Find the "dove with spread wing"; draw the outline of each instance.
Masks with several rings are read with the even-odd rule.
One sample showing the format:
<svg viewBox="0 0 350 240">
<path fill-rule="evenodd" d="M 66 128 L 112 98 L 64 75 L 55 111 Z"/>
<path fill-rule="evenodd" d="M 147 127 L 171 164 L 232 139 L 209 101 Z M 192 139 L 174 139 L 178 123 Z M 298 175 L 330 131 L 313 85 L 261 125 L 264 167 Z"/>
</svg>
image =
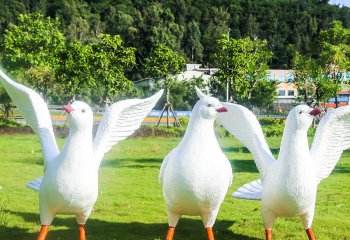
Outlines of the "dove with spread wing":
<svg viewBox="0 0 350 240">
<path fill-rule="evenodd" d="M 0 81 L 26 121 L 39 137 L 44 158 L 45 172 L 43 177 L 31 182 L 29 186 L 39 191 L 40 220 L 42 225 L 38 240 L 46 239 L 49 228 L 56 214 L 70 214 L 75 215 L 79 228 L 79 240 L 85 240 L 85 224 L 97 199 L 98 193 L 98 170 L 104 154 L 110 150 L 113 145 L 129 136 L 140 127 L 142 121 L 152 109 L 162 95 L 163 90 L 146 99 L 129 99 L 112 104 L 105 112 L 97 130 L 95 137 L 93 139 L 93 113 L 89 105 L 79 100 L 63 107 L 68 114 L 68 121 L 70 128 L 68 137 L 61 151 L 58 149 L 54 134 L 50 115 L 47 105 L 38 93 L 27 87 L 12 80 L 0 69 Z"/>
<path fill-rule="evenodd" d="M 262 214 L 267 240 L 272 240 L 272 225 L 277 217 L 285 217 L 300 216 L 309 240 L 314 240 L 315 236 L 311 227 L 314 216 L 317 188 L 319 182 L 329 176 L 344 150 L 350 147 L 350 106 L 340 107 L 325 114 L 319 122 L 311 148 L 308 143 L 307 132 L 315 116 L 320 113 L 320 109 L 313 109 L 305 105 L 296 106 L 289 112 L 286 122 L 277 161 L 273 156 L 266 142 L 260 125 L 254 114 L 246 108 L 237 104 L 224 103 L 222 104 L 229 110 L 218 117 L 219 122 L 234 136 L 250 150 L 260 174 L 260 179 L 246 184 L 233 193 L 234 197 L 246 199 L 262 199 Z"/>
</svg>

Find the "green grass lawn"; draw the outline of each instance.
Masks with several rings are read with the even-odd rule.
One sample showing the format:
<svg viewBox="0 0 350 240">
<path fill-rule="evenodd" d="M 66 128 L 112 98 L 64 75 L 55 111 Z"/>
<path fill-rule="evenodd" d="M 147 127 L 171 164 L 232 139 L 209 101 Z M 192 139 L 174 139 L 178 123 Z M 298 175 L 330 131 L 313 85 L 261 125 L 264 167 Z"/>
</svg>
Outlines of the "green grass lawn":
<svg viewBox="0 0 350 240">
<path fill-rule="evenodd" d="M 122 141 L 105 156 L 100 169 L 99 186 L 99 195 L 95 208 L 86 225 L 87 229 L 87 236 L 89 240 L 128 240 L 143 239 L 152 240 L 165 238 L 167 227 L 166 207 L 158 180 L 159 168 L 163 158 L 181 140 L 177 138 L 141 138 Z M 36 239 L 40 226 L 38 206 L 38 193 L 26 188 L 24 184 L 43 174 L 42 156 L 38 139 L 33 135 L 16 135 L 12 136 L 0 136 L 0 184 L 2 188 L 0 192 L 0 240 L 32 240 Z M 264 230 L 260 213 L 261 209 L 260 202 L 235 199 L 230 196 L 233 191 L 245 183 L 258 178 L 258 174 L 250 153 L 240 144 L 232 138 L 220 139 L 222 147 L 232 164 L 234 173 L 234 181 L 220 210 L 214 229 L 216 239 L 221 240 L 235 239 L 239 240 L 252 239 L 264 239 Z M 323 181 L 319 186 L 313 229 L 318 239 L 324 240 L 328 239 L 341 240 L 350 239 L 350 151 L 346 151 L 343 155 L 332 175 Z M 59 216 L 55 218 L 47 239 L 64 240 L 78 239 L 77 225 L 74 216 Z M 273 233 L 274 239 L 307 239 L 299 218 L 284 219 L 280 218 L 274 224 Z M 182 217 L 175 232 L 175 239 L 182 240 L 206 239 L 205 230 L 199 217 Z M 280 142 L 280 138 L 269 138 L 269 147 L 277 154 Z M 62 145 L 64 139 L 59 139 L 59 144 Z"/>
</svg>

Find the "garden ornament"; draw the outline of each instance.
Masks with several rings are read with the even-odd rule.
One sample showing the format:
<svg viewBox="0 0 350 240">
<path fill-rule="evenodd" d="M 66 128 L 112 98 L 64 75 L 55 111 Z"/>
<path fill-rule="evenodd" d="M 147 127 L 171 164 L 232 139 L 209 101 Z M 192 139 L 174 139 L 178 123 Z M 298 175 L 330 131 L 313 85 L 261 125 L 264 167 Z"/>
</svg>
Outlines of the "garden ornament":
<svg viewBox="0 0 350 240">
<path fill-rule="evenodd" d="M 216 219 L 221 204 L 224 199 L 228 189 L 232 182 L 232 171 L 230 163 L 222 151 L 217 141 L 214 130 L 214 121 L 218 115 L 228 110 L 222 106 L 218 99 L 204 95 L 197 87 L 196 90 L 197 94 L 200 99 L 194 106 L 185 135 L 177 147 L 176 147 L 166 156 L 161 165 L 159 179 L 163 189 L 163 193 L 168 209 L 168 222 L 169 226 L 166 240 L 172 240 L 176 226 L 181 215 L 197 215 L 201 216 L 209 240 L 214 240 L 212 228 Z"/>
<path fill-rule="evenodd" d="M 44 157 L 45 172 L 43 177 L 31 182 L 29 186 L 39 191 L 40 220 L 42 225 L 38 240 L 45 240 L 48 232 L 48 228 L 56 214 L 70 214 L 75 215 L 79 228 L 79 240 L 85 240 L 85 224 L 92 210 L 98 194 L 98 170 L 104 154 L 109 151 L 114 144 L 130 135 L 140 127 L 142 121 L 151 110 L 162 95 L 163 90 L 146 99 L 131 99 L 117 102 L 110 106 L 105 112 L 98 128 L 95 138 L 93 140 L 93 112 L 85 102 L 77 101 L 63 107 L 68 114 L 68 121 L 70 128 L 68 139 L 60 152 L 54 136 L 50 114 L 46 103 L 35 91 L 13 81 L 0 70 L 0 80 L 26 121 L 39 137 Z"/>
<path fill-rule="evenodd" d="M 333 110 L 324 115 L 318 126 L 311 148 L 309 149 L 307 134 L 309 128 L 315 116 L 320 113 L 320 109 L 312 109 L 305 105 L 300 105 L 293 108 L 288 115 L 277 161 L 273 156 L 266 142 L 260 125 L 254 114 L 244 107 L 236 104 L 225 103 L 228 112 L 219 116 L 218 120 L 225 128 L 251 151 L 260 174 L 260 179 L 246 184 L 233 193 L 234 197 L 246 199 L 262 199 L 262 215 L 266 233 L 266 239 L 271 240 L 273 235 L 271 230 L 274 220 L 278 217 L 300 216 L 307 233 L 309 240 L 314 240 L 315 238 L 311 227 L 314 215 L 317 187 L 321 180 L 329 176 L 344 150 L 350 147 L 350 106 L 341 107 Z"/>
</svg>

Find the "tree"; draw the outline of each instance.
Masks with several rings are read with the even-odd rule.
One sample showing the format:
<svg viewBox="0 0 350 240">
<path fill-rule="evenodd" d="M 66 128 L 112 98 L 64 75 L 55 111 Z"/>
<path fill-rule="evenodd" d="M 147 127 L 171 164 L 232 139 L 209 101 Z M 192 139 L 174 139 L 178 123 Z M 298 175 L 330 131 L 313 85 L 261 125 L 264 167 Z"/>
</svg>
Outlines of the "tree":
<svg viewBox="0 0 350 240">
<path fill-rule="evenodd" d="M 318 44 L 320 51 L 319 59 L 325 75 L 330 77 L 337 86 L 334 90 L 334 94 L 336 107 L 338 107 L 337 95 L 338 93 L 340 81 L 343 74 L 347 72 L 350 68 L 350 29 L 345 29 L 342 24 L 342 23 L 338 21 L 334 21 L 332 27 L 327 29 L 320 32 L 318 39 Z"/>
<path fill-rule="evenodd" d="M 297 86 L 298 92 L 298 96 L 297 101 L 302 102 L 308 105 L 317 106 L 322 102 L 326 102 L 333 94 L 339 90 L 338 85 L 334 83 L 332 79 L 328 77 L 328 73 L 324 72 L 319 62 L 315 59 L 309 57 L 303 56 L 299 53 L 296 53 L 293 59 L 294 79 L 291 81 Z"/>
<path fill-rule="evenodd" d="M 175 75 L 181 73 L 185 65 L 185 59 L 176 52 L 175 52 L 165 45 L 159 44 L 155 48 L 151 53 L 149 57 L 145 59 L 145 64 L 144 66 L 146 75 L 156 80 L 156 82 L 162 81 L 162 84 L 166 90 L 166 103 L 163 110 L 162 115 L 165 109 L 167 112 L 167 126 L 169 126 L 169 110 L 173 111 L 172 110 L 171 104 L 169 99 L 171 87 L 172 87 L 175 81 Z"/>
<path fill-rule="evenodd" d="M 1 86 L 0 89 L 0 102 L 2 106 L 1 109 L 2 113 L 6 119 L 7 118 L 13 113 L 12 112 L 12 107 L 14 107 L 12 100 L 6 91 L 5 88 Z"/>
<path fill-rule="evenodd" d="M 169 8 L 163 6 L 162 2 L 155 2 L 145 6 L 141 10 L 142 20 L 139 24 L 140 32 L 139 34 L 143 37 L 139 40 L 143 43 L 141 47 L 146 49 L 138 48 L 138 51 L 141 51 L 140 55 L 144 56 L 148 53 L 151 52 L 153 47 L 159 44 L 163 44 L 167 46 L 171 46 L 173 50 L 174 49 L 179 52 L 181 49 L 181 41 L 183 37 L 184 31 L 182 26 L 175 22 L 175 17 Z"/>
<path fill-rule="evenodd" d="M 91 77 L 96 81 L 96 87 L 104 89 L 102 99 L 107 103 L 108 99 L 113 99 L 119 93 L 133 89 L 133 84 L 125 75 L 125 71 L 134 66 L 135 64 L 135 48 L 123 46 L 123 41 L 119 35 L 112 36 L 107 34 L 99 34 L 100 41 L 91 44 L 90 66 L 91 72 L 90 70 Z"/>
<path fill-rule="evenodd" d="M 191 110 L 195 104 L 198 100 L 198 97 L 195 90 L 195 86 L 196 86 L 201 89 L 205 89 L 205 85 L 204 80 L 200 77 L 196 78 L 188 79 L 181 81 L 175 81 L 173 86 L 172 89 L 172 95 L 170 96 L 170 100 L 173 104 L 174 109 L 181 110 Z"/>
<path fill-rule="evenodd" d="M 273 86 L 276 87 L 276 83 L 272 82 L 271 84 L 272 88 L 265 82 L 260 84 L 260 81 L 267 81 L 267 74 L 268 64 L 272 56 L 272 52 L 267 47 L 267 41 L 254 38 L 252 39 L 248 37 L 240 39 L 228 39 L 226 34 L 218 42 L 218 51 L 213 56 L 217 63 L 220 70 L 216 73 L 211 85 L 214 91 L 218 91 L 218 89 L 225 89 L 227 81 L 232 98 L 242 104 L 252 107 L 256 101 L 252 101 L 253 93 L 259 92 L 259 87 L 264 87 L 264 91 L 270 91 L 270 94 L 266 94 L 271 98 L 266 102 L 271 102 L 275 95 L 272 93 L 277 91 Z"/>
<path fill-rule="evenodd" d="M 276 86 L 277 88 L 277 82 L 275 81 L 271 81 L 266 79 L 262 79 L 262 80 L 257 81 L 256 85 L 252 91 L 250 101 L 251 106 L 256 106 L 254 107 L 260 108 L 265 107 L 272 103 L 277 95 Z"/>
<path fill-rule="evenodd" d="M 192 21 L 188 24 L 187 29 L 187 31 L 185 35 L 186 49 L 187 47 L 186 52 L 190 54 L 191 58 L 190 58 L 192 63 L 199 61 L 199 63 L 202 59 L 203 53 L 203 47 L 200 41 L 201 37 L 201 33 L 197 22 L 193 21 Z"/>
<path fill-rule="evenodd" d="M 93 55 L 91 45 L 90 43 L 85 45 L 81 42 L 76 40 L 68 44 L 67 43 L 66 51 L 61 54 L 61 63 L 57 71 L 58 78 L 58 82 L 60 85 L 60 87 L 67 96 L 74 99 L 76 96 L 80 99 L 83 99 L 87 102 L 94 102 L 94 92 L 96 85 L 95 80 L 90 72 L 95 70 L 91 68 L 91 64 Z"/>
<path fill-rule="evenodd" d="M 53 94 L 59 94 L 57 91 L 58 87 L 56 86 L 57 82 L 56 70 L 60 64 L 60 55 L 65 49 L 65 38 L 59 29 L 59 22 L 57 19 L 53 20 L 49 17 L 45 18 L 39 13 L 33 13 L 35 14 L 21 15 L 18 18 L 18 25 L 12 25 L 5 31 L 4 42 L 4 49 L 2 59 L 3 65 L 12 71 L 20 69 L 24 72 L 31 85 L 41 93 L 46 100 Z"/>
</svg>

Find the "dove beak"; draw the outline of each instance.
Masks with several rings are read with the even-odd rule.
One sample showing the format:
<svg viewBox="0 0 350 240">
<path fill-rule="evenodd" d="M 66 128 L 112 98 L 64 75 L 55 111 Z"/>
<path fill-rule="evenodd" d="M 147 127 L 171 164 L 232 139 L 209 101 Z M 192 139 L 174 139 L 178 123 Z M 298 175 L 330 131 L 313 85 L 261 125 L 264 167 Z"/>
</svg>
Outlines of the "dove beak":
<svg viewBox="0 0 350 240">
<path fill-rule="evenodd" d="M 73 111 L 75 110 L 69 105 L 64 105 L 63 108 L 68 114 L 72 112 Z"/>
<path fill-rule="evenodd" d="M 317 108 L 314 109 L 310 112 L 309 113 L 310 115 L 315 116 L 316 116 L 321 113 L 321 110 Z"/>
<path fill-rule="evenodd" d="M 220 113 L 223 112 L 227 112 L 227 108 L 225 107 L 221 107 L 215 110 Z"/>
</svg>

